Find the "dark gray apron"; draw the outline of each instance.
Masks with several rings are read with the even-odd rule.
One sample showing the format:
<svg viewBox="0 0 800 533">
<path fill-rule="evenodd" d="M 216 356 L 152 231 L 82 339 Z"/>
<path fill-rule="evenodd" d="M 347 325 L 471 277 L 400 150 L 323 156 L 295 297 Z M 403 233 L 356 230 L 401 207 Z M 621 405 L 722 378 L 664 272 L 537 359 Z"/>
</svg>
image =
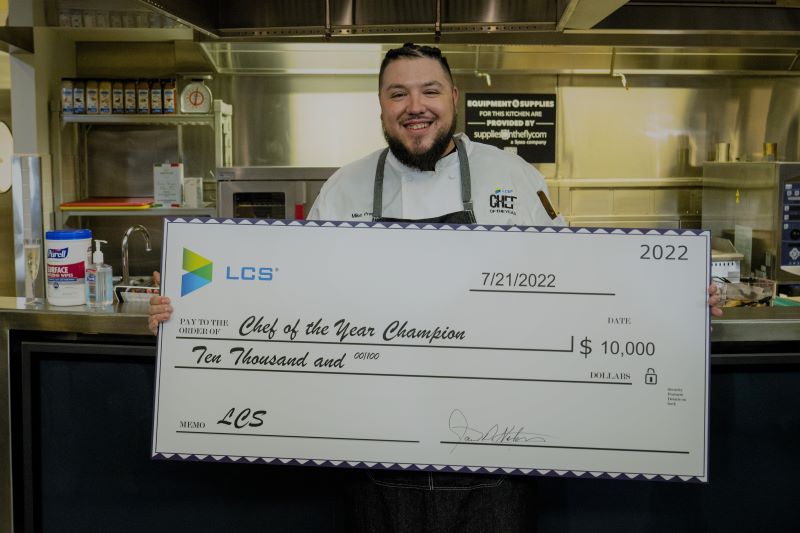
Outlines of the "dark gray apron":
<svg viewBox="0 0 800 533">
<path fill-rule="evenodd" d="M 357 533 L 389 532 L 394 533 L 518 533 L 534 531 L 536 521 L 534 512 L 535 486 L 527 479 L 517 479 L 494 475 L 386 470 L 367 470 L 368 481 L 357 475 L 350 496 L 350 530 Z M 463 210 L 430 219 L 411 220 L 382 217 L 384 171 L 388 148 L 380 155 L 376 170 L 373 209 L 373 222 L 417 222 L 459 224 L 476 224 L 471 197 L 471 179 L 466 149 L 462 141 L 454 138 L 459 160 Z"/>
<path fill-rule="evenodd" d="M 471 197 L 471 179 L 467 152 L 462 140 L 454 137 L 455 144 L 459 159 L 461 188 L 463 210 L 432 218 L 415 220 L 386 218 L 382 216 L 383 196 L 383 185 L 386 159 L 390 148 L 385 149 L 380 156 L 377 165 L 375 177 L 373 207 L 373 222 L 414 222 L 460 224 L 476 224 Z"/>
</svg>

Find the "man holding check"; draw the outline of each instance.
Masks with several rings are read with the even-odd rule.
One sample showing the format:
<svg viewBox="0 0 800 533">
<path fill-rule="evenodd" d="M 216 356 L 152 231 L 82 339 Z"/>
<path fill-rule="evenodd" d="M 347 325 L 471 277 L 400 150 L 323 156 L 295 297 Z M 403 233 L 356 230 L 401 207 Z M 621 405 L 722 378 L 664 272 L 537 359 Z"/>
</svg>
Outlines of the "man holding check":
<svg viewBox="0 0 800 533">
<path fill-rule="evenodd" d="M 388 51 L 380 67 L 379 94 L 382 126 L 388 147 L 340 168 L 324 185 L 307 218 L 317 220 L 396 221 L 422 221 L 434 223 L 563 226 L 565 221 L 552 209 L 543 177 L 535 168 L 517 156 L 487 145 L 470 141 L 464 134 L 455 134 L 457 93 L 447 61 L 438 48 L 408 44 Z M 533 483 L 530 479 L 494 476 L 369 470 L 354 489 L 353 527 L 360 531 L 420 531 L 499 532 L 530 531 L 535 528 Z M 157 296 L 151 299 L 149 326 L 155 335 L 159 323 L 168 319 L 172 313 L 169 298 Z M 709 304 L 714 315 L 720 315 L 714 285 L 709 286 Z"/>
</svg>

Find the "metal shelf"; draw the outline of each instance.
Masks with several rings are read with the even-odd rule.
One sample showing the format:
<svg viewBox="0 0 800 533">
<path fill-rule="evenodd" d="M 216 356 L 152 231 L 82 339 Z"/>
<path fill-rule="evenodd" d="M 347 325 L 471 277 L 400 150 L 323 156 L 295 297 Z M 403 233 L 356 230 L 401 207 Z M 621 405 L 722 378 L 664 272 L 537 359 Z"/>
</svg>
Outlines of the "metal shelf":
<svg viewBox="0 0 800 533">
<path fill-rule="evenodd" d="M 118 216 L 202 216 L 214 217 L 216 213 L 216 209 L 212 207 L 204 208 L 156 208 L 134 209 L 116 209 L 74 210 L 60 210 L 64 217 L 77 216 L 107 216 L 111 215 Z"/>
<path fill-rule="evenodd" d="M 104 28 L 96 27 L 92 28 L 82 27 L 78 28 L 55 26 L 51 26 L 59 38 L 66 41 L 77 42 L 95 41 L 104 42 L 160 42 L 185 40 L 192 41 L 194 32 L 189 28 Z"/>
<path fill-rule="evenodd" d="M 114 125 L 162 125 L 205 126 L 214 126 L 215 114 L 125 114 L 97 115 L 93 114 L 89 115 L 85 114 L 61 114 L 62 123 L 91 124 Z"/>
</svg>

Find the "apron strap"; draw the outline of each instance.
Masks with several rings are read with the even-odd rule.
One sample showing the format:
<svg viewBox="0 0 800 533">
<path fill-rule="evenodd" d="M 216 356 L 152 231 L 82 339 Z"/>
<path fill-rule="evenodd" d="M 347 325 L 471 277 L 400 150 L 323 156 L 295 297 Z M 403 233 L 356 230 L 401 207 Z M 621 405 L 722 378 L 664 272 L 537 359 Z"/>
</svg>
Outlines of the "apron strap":
<svg viewBox="0 0 800 533">
<path fill-rule="evenodd" d="M 464 145 L 463 140 L 459 137 L 454 137 L 455 145 L 458 153 L 460 169 L 461 190 L 463 210 L 470 213 L 473 213 L 473 205 L 471 197 L 471 177 L 466 147 Z M 472 216 L 474 219 L 474 214 Z"/>
<path fill-rule="evenodd" d="M 471 197 L 471 177 L 466 147 L 460 137 L 453 137 L 459 160 L 462 202 L 464 211 L 468 213 L 471 219 L 471 223 L 475 222 L 473 207 L 473 203 Z M 378 160 L 375 174 L 373 200 L 373 211 L 372 217 L 373 221 L 377 221 L 382 218 L 382 201 L 385 167 L 386 159 L 390 150 L 387 146 L 381 153 Z"/>
<path fill-rule="evenodd" d="M 379 157 L 376 170 L 374 186 L 373 209 L 373 221 L 378 221 L 382 216 L 382 198 L 384 178 L 385 162 L 390 149 L 387 146 L 382 152 Z"/>
</svg>

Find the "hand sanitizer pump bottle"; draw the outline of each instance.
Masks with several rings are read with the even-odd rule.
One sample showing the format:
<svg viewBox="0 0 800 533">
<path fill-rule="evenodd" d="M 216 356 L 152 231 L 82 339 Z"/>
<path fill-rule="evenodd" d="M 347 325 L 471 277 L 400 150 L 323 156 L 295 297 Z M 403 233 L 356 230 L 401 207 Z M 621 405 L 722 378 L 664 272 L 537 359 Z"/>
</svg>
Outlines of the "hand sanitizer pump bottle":
<svg viewBox="0 0 800 533">
<path fill-rule="evenodd" d="M 110 306 L 113 302 L 113 290 L 112 269 L 110 265 L 104 264 L 104 257 L 100 247 L 101 243 L 107 243 L 107 241 L 96 239 L 92 263 L 87 270 L 87 289 L 88 291 L 87 300 L 89 307 L 101 307 Z"/>
</svg>

